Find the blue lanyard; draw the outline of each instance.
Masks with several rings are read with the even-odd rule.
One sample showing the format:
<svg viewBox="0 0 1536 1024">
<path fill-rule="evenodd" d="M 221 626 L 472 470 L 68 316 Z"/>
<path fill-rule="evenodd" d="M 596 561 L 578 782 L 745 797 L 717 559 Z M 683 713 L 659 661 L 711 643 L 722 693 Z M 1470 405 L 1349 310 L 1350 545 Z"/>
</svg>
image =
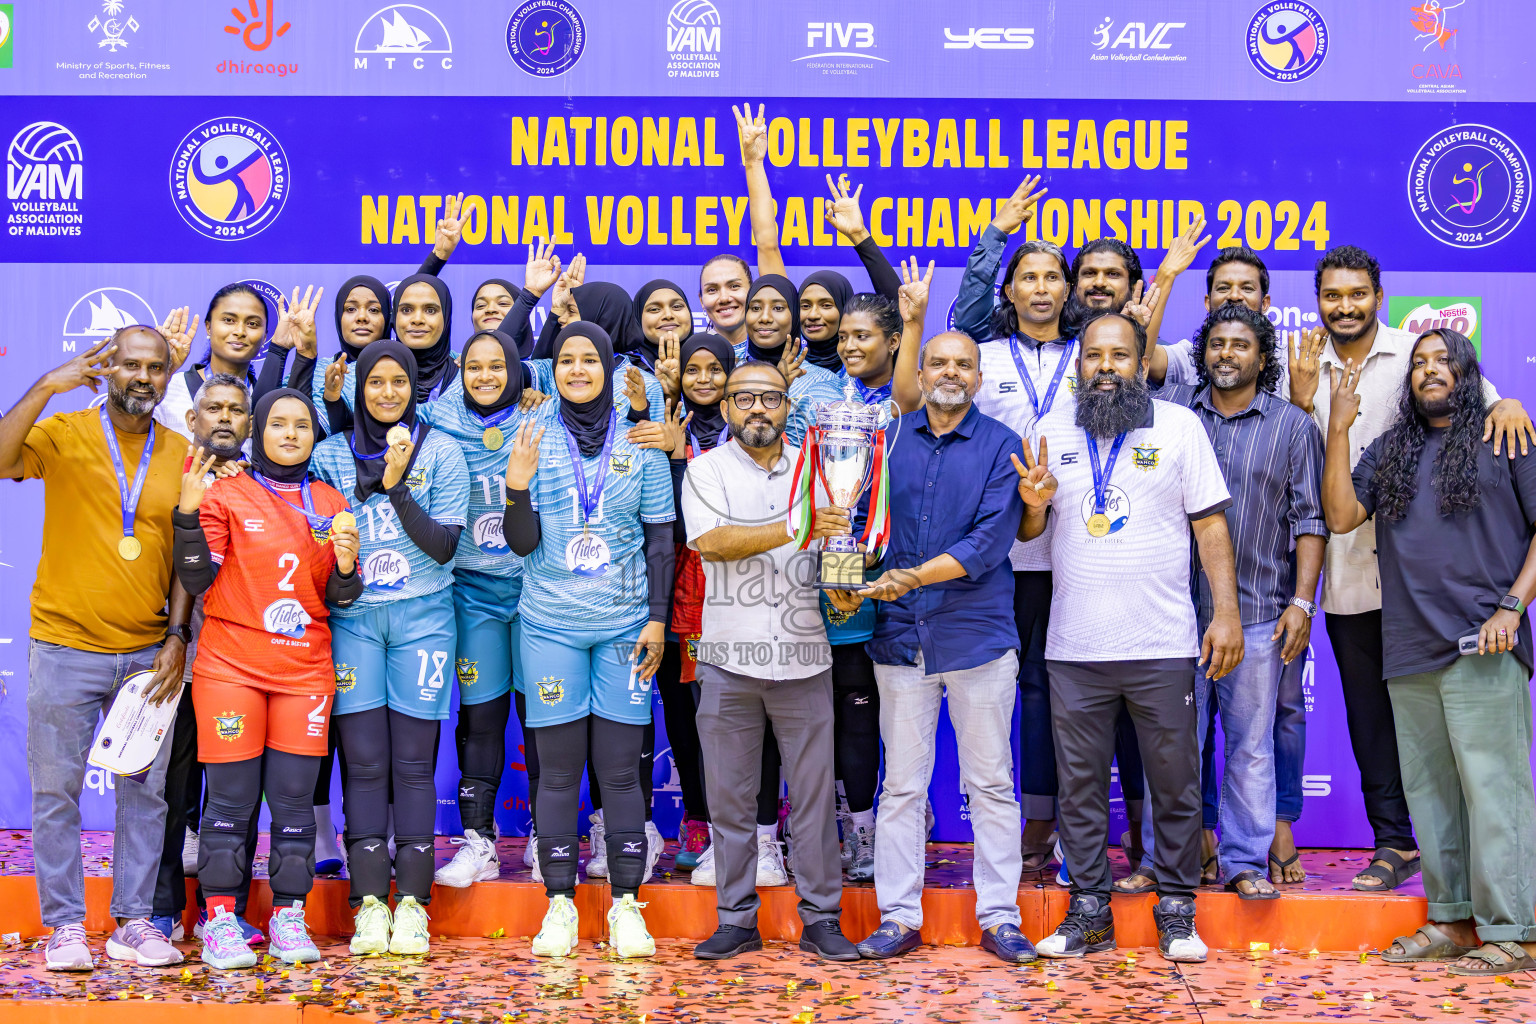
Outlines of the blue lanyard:
<svg viewBox="0 0 1536 1024">
<path fill-rule="evenodd" d="M 704 450 L 698 440 L 695 434 L 690 429 L 687 433 L 688 441 L 694 452 L 696 457 L 703 454 Z M 729 426 L 722 428 L 716 440 L 716 446 L 725 443 L 729 438 Z"/>
<path fill-rule="evenodd" d="M 128 483 L 124 461 L 105 402 L 99 409 L 100 419 L 119 485 L 123 536 L 133 537 L 136 508 L 149 472 L 155 435 L 155 426 L 152 420 L 131 488 Z"/>
<path fill-rule="evenodd" d="M 328 531 L 333 518 L 317 514 L 312 498 L 310 482 L 307 478 L 298 486 L 303 506 L 302 511 L 312 530 L 319 531 Z M 292 504 L 261 474 L 253 470 L 251 475 L 260 485 L 286 506 L 292 508 Z"/>
<path fill-rule="evenodd" d="M 1098 444 L 1093 435 L 1085 430 L 1094 480 L 1094 510 L 1096 514 L 1104 514 L 1106 506 L 1108 487 L 1117 457 L 1127 435 L 1124 431 L 1115 438 L 1106 463 L 1101 472 Z"/>
<path fill-rule="evenodd" d="M 1049 412 L 1075 348 L 1075 342 L 1068 340 L 1043 401 L 1039 397 L 1032 378 L 1020 352 L 1018 338 L 1015 334 L 1009 340 L 1010 351 L 1023 384 L 1028 394 L 1037 418 L 1043 417 Z"/>
<path fill-rule="evenodd" d="M 498 427 L 509 420 L 518 410 L 518 405 L 514 404 L 488 417 L 484 416 L 467 408 L 466 409 L 470 416 L 484 429 Z"/>
<path fill-rule="evenodd" d="M 616 429 L 617 413 L 612 411 L 593 487 L 589 491 L 582 459 L 576 443 L 568 427 L 562 428 L 572 466 L 582 513 L 584 533 L 588 522 L 599 507 L 611 455 Z"/>
<path fill-rule="evenodd" d="M 355 438 L 354 434 L 348 434 L 348 443 L 354 456 L 359 459 L 367 461 L 383 458 L 388 452 L 391 446 L 387 444 L 385 448 L 376 453 L 367 455 L 359 453 L 355 445 Z M 417 442 L 421 425 L 417 424 L 412 428 L 410 440 L 413 445 Z"/>
<path fill-rule="evenodd" d="M 863 404 L 872 405 L 878 405 L 886 403 L 891 399 L 893 387 L 893 381 L 888 381 L 883 385 L 873 388 L 866 386 L 862 381 L 855 377 L 850 377 Z"/>
</svg>

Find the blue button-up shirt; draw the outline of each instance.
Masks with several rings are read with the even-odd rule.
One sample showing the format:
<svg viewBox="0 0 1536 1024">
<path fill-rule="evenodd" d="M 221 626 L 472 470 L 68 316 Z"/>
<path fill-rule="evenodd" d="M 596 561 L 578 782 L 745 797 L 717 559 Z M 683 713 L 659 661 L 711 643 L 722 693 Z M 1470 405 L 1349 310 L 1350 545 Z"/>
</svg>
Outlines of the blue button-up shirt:
<svg viewBox="0 0 1536 1024">
<path fill-rule="evenodd" d="M 912 569 L 947 552 L 965 568 L 965 575 L 939 584 L 914 588 L 897 601 L 884 603 L 868 651 L 875 663 L 914 665 L 921 650 L 925 672 L 935 674 L 981 666 L 1019 647 L 1013 612 L 1013 576 L 1008 556 L 1024 512 L 1010 455 L 1021 452 L 1023 443 L 1017 433 L 972 406 L 955 430 L 937 436 L 930 430 L 926 408 L 903 416 L 887 433 L 894 439 L 889 457 L 891 540 L 885 560 L 887 569 Z"/>
<path fill-rule="evenodd" d="M 1190 408 L 1204 425 L 1234 503 L 1226 513 L 1235 553 L 1241 618 L 1244 626 L 1276 620 L 1295 595 L 1295 540 L 1305 534 L 1328 536 L 1319 497 L 1324 454 L 1322 436 L 1311 417 L 1276 395 L 1260 391 L 1248 408 L 1228 418 L 1216 410 L 1211 400 L 1209 384 L 1199 389 L 1184 384 L 1163 386 L 1155 397 Z M 1197 573 L 1197 596 L 1203 621 L 1212 615 L 1212 599 L 1205 573 Z"/>
</svg>

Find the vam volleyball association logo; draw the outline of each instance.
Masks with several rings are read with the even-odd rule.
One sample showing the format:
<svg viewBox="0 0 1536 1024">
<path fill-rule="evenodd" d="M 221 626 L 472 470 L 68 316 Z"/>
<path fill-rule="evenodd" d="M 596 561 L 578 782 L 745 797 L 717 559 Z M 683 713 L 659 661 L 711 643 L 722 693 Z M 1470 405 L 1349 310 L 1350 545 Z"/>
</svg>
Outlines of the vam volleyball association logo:
<svg viewBox="0 0 1536 1024">
<path fill-rule="evenodd" d="M 277 218 L 286 202 L 289 186 L 288 162 L 280 143 L 264 126 L 239 116 L 208 120 L 190 131 L 178 146 L 170 170 L 170 188 L 176 208 L 188 225 L 207 237 L 220 240 L 237 240 L 258 234 Z"/>
<path fill-rule="evenodd" d="M 1530 202 L 1530 168 L 1522 151 L 1504 132 L 1482 124 L 1462 124 L 1435 134 L 1422 144 L 1409 166 L 1408 193 L 1413 211 L 1422 228 L 1440 241 L 1459 248 L 1480 248 L 1499 242 L 1517 229 Z"/>
<path fill-rule="evenodd" d="M 1260 8 L 1251 19 L 1246 35 L 1246 49 L 1251 62 L 1259 72 L 1274 81 L 1288 83 L 1305 79 L 1317 71 L 1325 59 L 1328 46 L 1328 30 L 1322 16 L 1313 8 L 1300 0 L 1275 0 Z"/>
</svg>

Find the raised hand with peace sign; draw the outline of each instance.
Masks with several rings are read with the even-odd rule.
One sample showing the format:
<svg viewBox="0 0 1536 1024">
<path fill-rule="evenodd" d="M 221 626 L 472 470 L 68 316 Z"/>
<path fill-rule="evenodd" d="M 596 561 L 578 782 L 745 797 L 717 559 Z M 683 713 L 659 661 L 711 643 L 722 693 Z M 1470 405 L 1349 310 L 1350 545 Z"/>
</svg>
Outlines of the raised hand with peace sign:
<svg viewBox="0 0 1536 1024">
<path fill-rule="evenodd" d="M 1043 189 L 1035 191 L 1042 179 L 1038 174 L 1025 178 L 1011 196 L 998 206 L 997 214 L 991 224 L 1008 235 L 1035 217 L 1035 207 L 1039 200 L 1049 190 Z"/>
<path fill-rule="evenodd" d="M 1039 445 L 1039 455 L 1036 459 L 1029 440 L 1025 440 L 1023 450 L 1024 461 L 1022 463 L 1018 455 L 1009 455 L 1020 478 L 1018 489 L 1021 497 L 1030 509 L 1042 509 L 1049 504 L 1058 486 L 1057 480 L 1049 470 L 1047 440 L 1042 435 Z"/>
<path fill-rule="evenodd" d="M 462 213 L 464 193 L 460 192 L 455 196 L 447 197 L 443 214 L 436 220 L 433 254 L 439 259 L 445 261 L 450 258 L 460 240 L 462 231 Z"/>
</svg>

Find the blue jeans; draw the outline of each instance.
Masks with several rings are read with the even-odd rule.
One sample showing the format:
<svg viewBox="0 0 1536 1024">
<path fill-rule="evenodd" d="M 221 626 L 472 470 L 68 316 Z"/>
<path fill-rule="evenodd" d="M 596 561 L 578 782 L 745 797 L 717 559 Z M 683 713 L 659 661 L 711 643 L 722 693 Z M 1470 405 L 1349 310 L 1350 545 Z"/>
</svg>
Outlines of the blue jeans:
<svg viewBox="0 0 1536 1024">
<path fill-rule="evenodd" d="M 89 652 L 35 640 L 29 646 L 29 686 L 27 698 L 27 757 L 32 786 L 32 842 L 42 923 L 50 928 L 85 920 L 79 805 L 88 755 L 99 719 L 127 677 L 151 668 L 160 645 L 122 654 Z M 164 785 L 172 744 L 164 742 L 144 779 L 121 777 L 114 778 L 116 813 L 112 862 L 113 882 L 110 914 L 123 919 L 148 918 L 152 911 L 166 815 Z"/>
<path fill-rule="evenodd" d="M 1303 686 L 1305 654 L 1292 663 L 1281 675 L 1275 718 L 1273 741 L 1276 779 L 1276 820 L 1293 823 L 1299 820 L 1303 806 L 1303 765 L 1306 742 L 1306 710 Z"/>
</svg>

